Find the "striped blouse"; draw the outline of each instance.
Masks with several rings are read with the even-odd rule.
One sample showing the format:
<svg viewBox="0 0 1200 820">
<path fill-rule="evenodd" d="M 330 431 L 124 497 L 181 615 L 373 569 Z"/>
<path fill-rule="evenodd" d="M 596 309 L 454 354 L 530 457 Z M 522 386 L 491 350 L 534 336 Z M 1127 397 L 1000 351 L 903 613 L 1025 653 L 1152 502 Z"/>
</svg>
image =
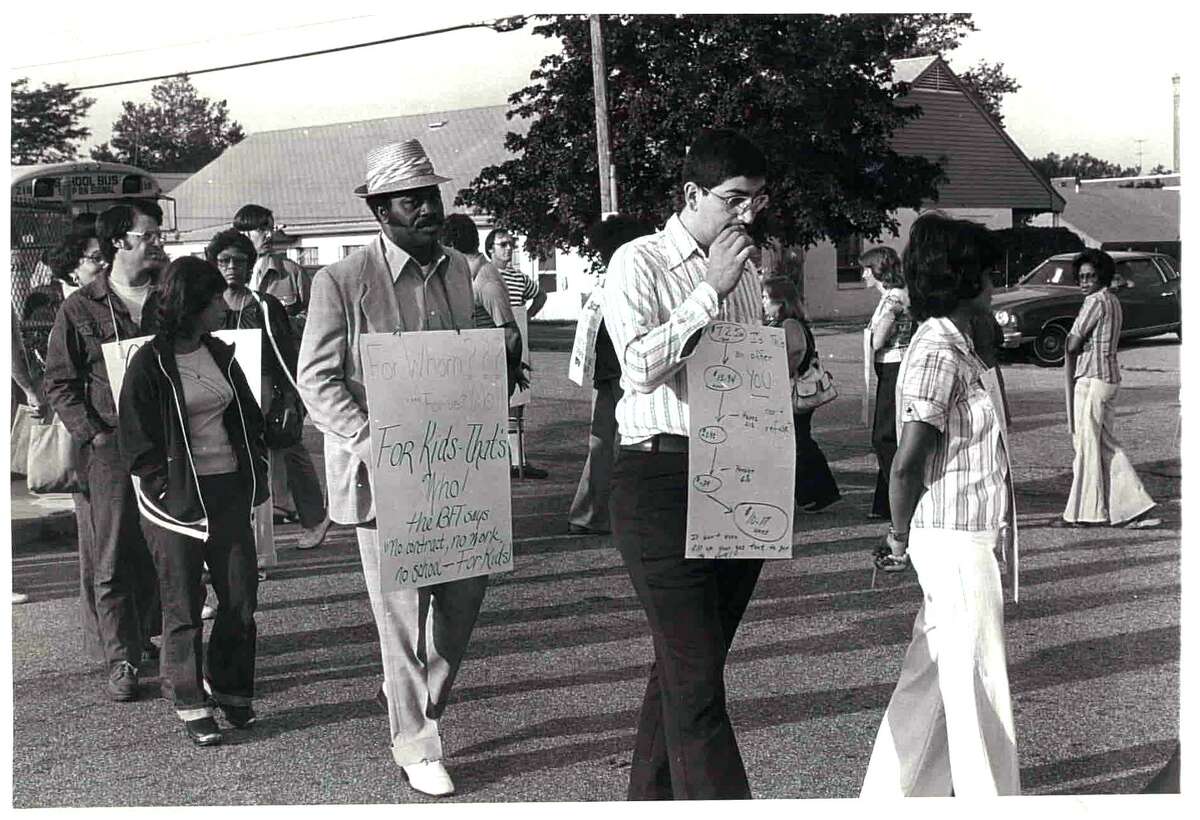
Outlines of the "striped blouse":
<svg viewBox="0 0 1200 820">
<path fill-rule="evenodd" d="M 948 318 L 932 317 L 923 322 L 914 334 L 898 375 L 897 424 L 915 420 L 931 425 L 941 433 L 925 464 L 924 488 L 911 521 L 910 527 L 977 531 L 998 529 L 1004 520 L 1008 504 L 1007 479 L 1009 464 L 1001 434 L 999 415 L 981 378 L 985 368 L 970 343 Z"/>
<path fill-rule="evenodd" d="M 1083 340 L 1083 347 L 1076 365 L 1075 378 L 1093 378 L 1112 384 L 1120 384 L 1121 378 L 1117 355 L 1117 346 L 1123 323 L 1123 310 L 1118 298 L 1107 288 L 1103 288 L 1085 298 L 1082 308 L 1069 332 Z"/>
<path fill-rule="evenodd" d="M 634 240 L 620 247 L 610 262 L 601 300 L 604 321 L 621 364 L 621 386 L 624 392 L 615 410 L 623 444 L 632 444 L 661 433 L 686 436 L 690 433 L 686 374 L 687 342 L 713 320 L 762 324 L 761 297 L 757 278 L 745 271 L 733 290 L 721 301 L 713 287 L 704 281 L 709 260 L 675 214 L 660 231 Z"/>
</svg>

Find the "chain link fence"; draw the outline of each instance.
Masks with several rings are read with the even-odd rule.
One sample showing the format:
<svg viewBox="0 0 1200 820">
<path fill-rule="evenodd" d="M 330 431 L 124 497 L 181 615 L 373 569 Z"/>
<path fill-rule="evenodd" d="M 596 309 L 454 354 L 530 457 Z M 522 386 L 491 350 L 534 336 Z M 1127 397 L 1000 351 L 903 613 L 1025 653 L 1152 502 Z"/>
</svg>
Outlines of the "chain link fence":
<svg viewBox="0 0 1200 820">
<path fill-rule="evenodd" d="M 65 205 L 28 200 L 13 196 L 11 211 L 11 308 L 13 320 L 18 323 L 24 351 L 32 374 L 37 379 L 43 370 L 48 338 L 61 293 L 53 284 L 55 280 L 43 259 L 46 251 L 56 245 L 70 229 L 71 217 Z"/>
</svg>

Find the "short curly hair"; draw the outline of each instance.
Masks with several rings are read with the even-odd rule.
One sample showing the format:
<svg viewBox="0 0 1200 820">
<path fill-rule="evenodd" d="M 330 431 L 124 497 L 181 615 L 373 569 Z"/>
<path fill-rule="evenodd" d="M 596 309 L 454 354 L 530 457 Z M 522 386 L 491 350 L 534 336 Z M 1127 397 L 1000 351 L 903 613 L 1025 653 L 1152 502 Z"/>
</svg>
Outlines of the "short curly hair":
<svg viewBox="0 0 1200 820">
<path fill-rule="evenodd" d="M 63 237 L 61 241 L 46 253 L 45 261 L 55 277 L 65 282 L 71 283 L 71 274 L 76 270 L 89 242 L 98 238 L 94 227 L 77 227 Z"/>
<path fill-rule="evenodd" d="M 1115 262 L 1109 254 L 1101 250 L 1093 248 L 1088 248 L 1079 254 L 1072 263 L 1072 271 L 1074 279 L 1078 282 L 1079 271 L 1084 264 L 1091 264 L 1096 274 L 1098 285 L 1103 288 L 1110 286 L 1115 276 Z"/>
<path fill-rule="evenodd" d="M 985 288 L 984 262 L 988 252 L 988 230 L 977 223 L 931 213 L 922 216 L 913 225 L 903 255 L 902 264 L 910 298 L 912 316 L 919 322 L 931 317 L 944 317 L 954 311 L 961 302 L 976 298 Z"/>
<path fill-rule="evenodd" d="M 214 235 L 205 248 L 205 258 L 214 265 L 220 252 L 232 247 L 244 253 L 248 258 L 248 268 L 252 270 L 257 260 L 257 253 L 252 242 L 247 236 L 236 229 L 230 229 L 221 231 Z"/>
<path fill-rule="evenodd" d="M 443 244 L 447 245 L 465 254 L 474 254 L 479 252 L 479 231 L 473 220 L 469 216 L 459 213 L 455 213 L 447 216 L 443 224 L 442 233 Z"/>
</svg>

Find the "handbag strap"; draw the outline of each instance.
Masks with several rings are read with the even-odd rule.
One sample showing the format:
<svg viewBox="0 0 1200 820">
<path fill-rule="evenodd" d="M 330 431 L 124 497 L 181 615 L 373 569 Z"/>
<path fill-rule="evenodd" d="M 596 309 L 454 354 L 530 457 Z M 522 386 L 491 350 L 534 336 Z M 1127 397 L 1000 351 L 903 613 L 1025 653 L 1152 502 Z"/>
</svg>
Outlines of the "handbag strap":
<svg viewBox="0 0 1200 820">
<path fill-rule="evenodd" d="M 269 340 L 274 353 L 286 378 L 299 396 L 299 388 L 280 352 L 271 328 L 270 318 L 265 301 L 255 291 L 249 290 L 251 295 L 258 305 L 263 318 L 263 328 Z"/>
</svg>

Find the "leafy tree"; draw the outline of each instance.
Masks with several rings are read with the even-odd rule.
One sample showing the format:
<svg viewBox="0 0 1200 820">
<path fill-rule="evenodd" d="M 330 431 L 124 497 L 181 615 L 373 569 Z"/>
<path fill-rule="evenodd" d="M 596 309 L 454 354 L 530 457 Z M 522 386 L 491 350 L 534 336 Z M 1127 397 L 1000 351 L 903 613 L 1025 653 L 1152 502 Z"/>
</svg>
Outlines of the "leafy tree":
<svg viewBox="0 0 1200 820">
<path fill-rule="evenodd" d="M 888 146 L 891 134 L 920 111 L 897 102 L 904 89 L 891 85 L 891 61 L 933 35 L 914 15 L 607 16 L 603 18 L 612 155 L 620 185 L 620 210 L 635 217 L 662 222 L 673 211 L 684 148 L 701 126 L 733 126 L 762 146 L 771 161 L 769 233 L 787 243 L 803 245 L 856 233 L 873 238 L 898 227 L 892 211 L 934 200 L 941 168 L 921 157 L 900 157 Z M 545 57 L 528 86 L 511 95 L 509 115 L 530 121 L 526 134 L 508 133 L 505 145 L 516 157 L 486 169 L 458 196 L 457 203 L 485 211 L 526 237 L 528 251 L 545 254 L 554 247 L 583 248 L 586 229 L 600 216 L 589 29 L 585 16 L 540 17 L 535 33 L 561 40 L 561 52 Z"/>
<path fill-rule="evenodd" d="M 215 102 L 200 96 L 187 75 L 159 82 L 151 90 L 151 103 L 138 104 L 128 101 L 123 102 L 123 113 L 113 125 L 113 139 L 91 150 L 92 159 L 122 162 L 153 171 L 197 171 L 217 157 L 228 147 L 241 141 L 245 135 L 239 123 L 230 119 L 226 101 Z"/>
<path fill-rule="evenodd" d="M 1076 153 L 1063 157 L 1051 151 L 1043 157 L 1030 160 L 1035 168 L 1048 180 L 1054 177 L 1077 177 L 1085 179 L 1137 176 L 1139 170 L 1135 167 L 1124 167 L 1098 158 L 1086 153 Z"/>
<path fill-rule="evenodd" d="M 956 75 L 965 83 L 985 109 L 999 124 L 1003 124 L 1001 105 L 1004 95 L 1018 91 L 1022 86 L 1004 72 L 1004 62 L 990 63 L 981 59 L 972 68 Z"/>
<path fill-rule="evenodd" d="M 11 107 L 12 121 L 11 144 L 11 162 L 16 165 L 74 160 L 78 154 L 75 143 L 90 136 L 91 130 L 79 124 L 96 100 L 81 95 L 64 84 L 45 84 L 39 89 L 30 88 L 28 77 L 11 81 Z"/>
</svg>

